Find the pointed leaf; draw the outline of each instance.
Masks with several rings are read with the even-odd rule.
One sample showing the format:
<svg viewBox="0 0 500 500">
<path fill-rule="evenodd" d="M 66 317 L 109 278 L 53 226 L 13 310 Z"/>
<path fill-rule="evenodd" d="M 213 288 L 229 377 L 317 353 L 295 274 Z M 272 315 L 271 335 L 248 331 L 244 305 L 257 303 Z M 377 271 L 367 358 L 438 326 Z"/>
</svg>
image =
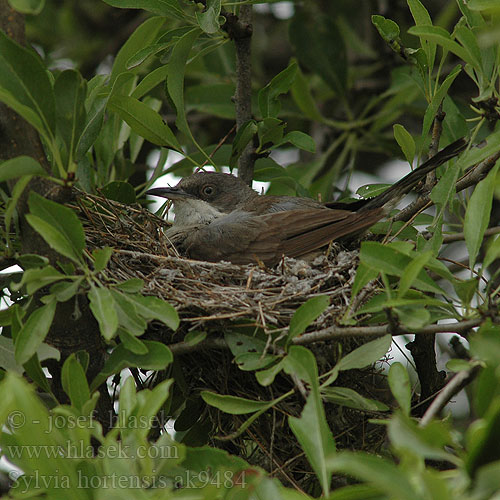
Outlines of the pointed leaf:
<svg viewBox="0 0 500 500">
<path fill-rule="evenodd" d="M 77 262 L 81 262 L 82 258 L 82 253 L 85 246 L 85 238 L 82 225 L 75 213 L 69 208 L 42 197 L 34 192 L 31 191 L 28 202 L 31 214 L 27 216 L 29 222 L 44 238 L 55 250 Z"/>
<path fill-rule="evenodd" d="M 179 39 L 172 52 L 168 66 L 167 85 L 167 91 L 175 107 L 177 114 L 176 124 L 179 129 L 190 138 L 192 136 L 187 122 L 184 103 L 184 78 L 188 56 L 195 41 L 199 36 L 201 31 L 197 28 L 187 32 Z"/>
<path fill-rule="evenodd" d="M 171 130 L 158 113 L 142 102 L 132 97 L 117 95 L 113 95 L 108 102 L 108 108 L 117 113 L 131 128 L 135 132 L 150 142 L 156 145 L 168 147 L 181 152 L 182 149 L 175 136 Z"/>
<path fill-rule="evenodd" d="M 5 161 L 0 164 L 0 183 L 8 180 L 26 175 L 31 175 L 46 176 L 47 172 L 43 168 L 36 160 L 29 156 L 18 156 L 18 157 Z"/>
<path fill-rule="evenodd" d="M 395 124 L 393 127 L 394 132 L 394 136 L 400 147 L 406 159 L 411 166 L 413 164 L 413 160 L 415 156 L 415 152 L 416 148 L 414 139 L 408 131 L 403 126 L 399 124 Z"/>
<path fill-rule="evenodd" d="M 484 233 L 489 223 L 496 177 L 500 164 L 497 160 L 495 167 L 488 173 L 487 177 L 478 183 L 469 201 L 466 211 L 464 223 L 464 232 L 466 245 L 469 253 L 469 265 L 472 269 L 476 261 L 477 256 L 483 242 Z"/>
<path fill-rule="evenodd" d="M 391 364 L 388 375 L 388 380 L 391 391 L 403 412 L 408 416 L 410 415 L 411 398 L 411 387 L 408 372 L 402 364 L 398 362 L 395 362 Z"/>
<path fill-rule="evenodd" d="M 63 138 L 70 161 L 73 162 L 78 143 L 86 123 L 86 111 L 84 106 L 86 94 L 86 82 L 78 72 L 74 70 L 66 70 L 59 74 L 54 84 L 54 91 L 56 98 L 56 114 L 58 131 L 59 135 Z"/>
<path fill-rule="evenodd" d="M 269 402 L 265 401 L 257 401 L 229 395 L 222 395 L 208 391 L 202 391 L 200 394 L 204 401 L 211 406 L 215 407 L 224 412 L 229 414 L 238 415 L 256 412 L 269 406 Z"/>
<path fill-rule="evenodd" d="M 55 103 L 53 89 L 45 68 L 40 59 L 34 52 L 27 49 L 16 43 L 2 31 L 0 31 L 0 98 L 26 119 L 46 137 L 55 131 Z"/>
<path fill-rule="evenodd" d="M 44 340 L 49 330 L 53 320 L 57 303 L 54 301 L 37 309 L 31 313 L 26 322 L 22 327 L 15 340 L 15 356 L 17 363 L 22 364 L 26 363 L 35 353 Z"/>
<path fill-rule="evenodd" d="M 325 295 L 313 297 L 299 307 L 294 314 L 290 322 L 288 341 L 290 341 L 294 338 L 303 333 L 309 325 L 310 325 L 326 310 L 330 303 L 329 297 Z"/>
<path fill-rule="evenodd" d="M 91 285 L 91 289 L 88 295 L 90 302 L 90 308 L 99 325 L 101 333 L 106 340 L 110 340 L 116 333 L 118 326 L 118 317 L 115 307 L 115 303 L 110 291 L 104 287 L 96 287 L 95 285 Z"/>
<path fill-rule="evenodd" d="M 90 398 L 90 392 L 84 369 L 73 352 L 66 360 L 63 365 L 62 372 L 62 381 L 63 389 L 70 398 L 72 405 L 78 409 L 81 410 L 83 406 Z"/>
</svg>

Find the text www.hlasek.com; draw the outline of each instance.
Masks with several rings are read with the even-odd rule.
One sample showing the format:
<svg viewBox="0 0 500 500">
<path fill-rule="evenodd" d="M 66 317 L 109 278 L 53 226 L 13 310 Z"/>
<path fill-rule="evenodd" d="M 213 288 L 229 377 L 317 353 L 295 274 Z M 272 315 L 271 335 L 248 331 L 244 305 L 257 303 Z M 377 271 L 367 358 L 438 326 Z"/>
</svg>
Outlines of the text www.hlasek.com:
<svg viewBox="0 0 500 500">
<path fill-rule="evenodd" d="M 168 459 L 175 459 L 179 458 L 177 446 L 148 446 L 142 445 L 135 447 L 118 442 L 108 446 L 103 446 L 96 450 L 91 444 L 81 441 L 76 444 L 72 441 L 68 441 L 63 445 L 35 445 L 7 446 L 6 450 L 11 458 L 27 458 L 31 459 L 38 458 L 59 458 L 80 459 L 109 458 Z"/>
</svg>

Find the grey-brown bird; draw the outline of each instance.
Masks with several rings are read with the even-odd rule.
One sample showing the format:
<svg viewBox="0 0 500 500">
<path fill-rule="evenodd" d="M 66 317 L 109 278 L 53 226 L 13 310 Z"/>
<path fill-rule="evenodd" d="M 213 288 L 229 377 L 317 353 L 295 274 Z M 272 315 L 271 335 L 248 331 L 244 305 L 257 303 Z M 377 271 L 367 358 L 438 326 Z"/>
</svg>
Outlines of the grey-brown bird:
<svg viewBox="0 0 500 500">
<path fill-rule="evenodd" d="M 431 171 L 460 153 L 467 145 L 466 139 L 458 139 L 376 197 L 348 204 L 332 202 L 322 203 L 312 199 L 300 197 L 260 195 L 235 176 L 216 172 L 199 172 L 183 179 L 174 187 L 154 188 L 145 193 L 170 199 L 174 202 L 175 219 L 173 226 L 165 233 L 180 251 L 191 258 L 215 262 L 223 260 L 238 264 L 257 262 L 273 265 L 279 262 L 283 255 L 298 258 L 310 253 L 336 240 L 351 238 L 362 233 L 389 213 L 400 200 L 406 194 Z"/>
</svg>

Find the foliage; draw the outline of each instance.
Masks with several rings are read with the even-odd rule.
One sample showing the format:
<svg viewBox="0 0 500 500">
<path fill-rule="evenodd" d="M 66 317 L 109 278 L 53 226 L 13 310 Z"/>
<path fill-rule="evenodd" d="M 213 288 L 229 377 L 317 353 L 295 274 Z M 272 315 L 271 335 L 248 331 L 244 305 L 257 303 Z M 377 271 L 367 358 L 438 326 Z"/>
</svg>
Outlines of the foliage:
<svg viewBox="0 0 500 500">
<path fill-rule="evenodd" d="M 4 456 L 25 474 L 13 478 L 12 497 L 57 498 L 68 496 L 98 498 L 123 488 L 129 498 L 306 498 L 308 494 L 334 499 L 393 498 L 486 499 L 498 494 L 500 393 L 498 315 L 499 237 L 484 244 L 496 196 L 497 163 L 468 196 L 456 195 L 455 184 L 463 170 L 486 161 L 500 150 L 498 8 L 495 1 L 457 2 L 461 18 L 452 25 L 453 4 L 446 5 L 437 23 L 419 0 L 407 0 L 413 23 L 408 29 L 377 13 L 370 19 L 380 35 L 379 55 L 363 38 L 345 6 L 297 5 L 289 26 L 289 41 L 294 51 L 272 75 L 256 71 L 253 100 L 254 117 L 232 134 L 234 81 L 233 42 L 228 35 L 227 19 L 240 11 L 237 2 L 210 0 L 200 3 L 171 0 L 104 0 L 110 13 L 118 8 L 138 9 L 136 27 L 117 52 L 108 74 L 85 78 L 78 69 L 52 69 L 50 54 L 43 58 L 0 31 L 0 100 L 35 128 L 43 143 L 49 167 L 24 154 L 0 164 L 2 195 L 5 203 L 1 247 L 5 260 L 18 263 L 24 272 L 4 275 L 5 294 L 11 302 L 0 314 L 2 394 L 0 447 Z M 189 174 L 197 166 L 234 167 L 248 144 L 256 151 L 255 179 L 270 182 L 269 193 L 331 197 L 342 168 L 369 153 L 391 151 L 412 164 L 428 150 L 430 134 L 447 143 L 469 133 L 475 143 L 487 139 L 485 148 L 470 148 L 442 174 L 431 195 L 436 215 L 417 217 L 415 223 L 427 226 L 425 234 L 397 224 L 375 228 L 391 242 L 364 241 L 351 296 L 353 306 L 343 319 L 344 325 L 389 323 L 397 328 L 416 332 L 443 320 L 475 320 L 466 361 L 449 366 L 478 376 L 471 391 L 473 422 L 464 433 L 452 419 L 435 419 L 422 426 L 415 417 L 409 374 L 401 363 L 393 363 L 387 377 L 394 401 L 377 401 L 338 383 L 342 373 L 367 367 L 381 359 L 391 347 L 391 336 L 385 335 L 350 351 L 324 372 L 314 349 L 295 344 L 328 305 L 328 297 L 319 296 L 298 307 L 284 336 L 274 335 L 272 352 L 263 331 L 224 333 L 226 342 L 238 366 L 263 387 L 270 387 L 278 376 L 294 382 L 289 389 L 264 400 L 200 390 L 198 395 L 207 406 L 236 417 L 231 439 L 242 435 L 260 418 L 268 417 L 282 402 L 302 397 L 300 410 L 282 420 L 301 447 L 317 481 L 303 494 L 269 477 L 263 468 L 213 447 L 217 430 L 206 428 L 205 413 L 182 397 L 185 383 L 170 348 L 162 342 L 144 338 L 152 322 L 160 322 L 174 333 L 181 322 L 174 307 L 149 294 L 141 279 L 117 283 L 106 272 L 113 250 L 107 246 L 89 253 L 82 224 L 72 209 L 25 189 L 38 175 L 59 186 L 72 187 L 127 203 L 144 202 L 143 192 L 165 173 Z M 67 400 L 57 400 L 43 362 L 61 358 L 59 352 L 45 344 L 61 303 L 87 301 L 109 354 L 98 375 L 88 381 L 89 353 L 76 351 L 62 359 L 61 384 Z M 338 449 L 324 409 L 327 403 L 352 409 L 386 427 L 390 445 L 379 455 Z M 51 262 L 43 255 L 23 254 L 16 208 L 25 197 L 28 205 L 27 223 L 60 257 Z M 465 280 L 447 266 L 443 256 L 446 231 L 457 233 L 462 225 L 470 274 Z M 99 398 L 108 381 L 127 368 L 136 378 L 124 377 L 107 433 L 102 422 L 94 419 Z M 44 13 L 55 7 L 50 2 L 9 0 L 12 7 L 31 16 L 30 32 L 44 40 Z M 160 157 L 151 179 L 135 180 L 136 168 L 153 150 Z M 283 168 L 275 153 L 290 148 L 302 150 L 298 162 Z M 380 292 L 358 307 L 353 307 L 365 287 L 379 278 Z M 337 488 L 331 484 L 341 474 L 360 482 Z M 372 79 L 384 88 L 360 94 L 358 89 Z M 175 437 L 164 431 L 170 418 L 176 422 Z M 185 342 L 195 344 L 204 337 L 192 331 Z M 163 169 L 172 151 L 183 158 Z M 150 375 L 150 388 L 138 387 Z M 369 197 L 377 186 L 360 191 Z M 25 372 L 32 384 L 18 377 Z M 380 54 L 391 63 L 384 66 Z"/>
</svg>

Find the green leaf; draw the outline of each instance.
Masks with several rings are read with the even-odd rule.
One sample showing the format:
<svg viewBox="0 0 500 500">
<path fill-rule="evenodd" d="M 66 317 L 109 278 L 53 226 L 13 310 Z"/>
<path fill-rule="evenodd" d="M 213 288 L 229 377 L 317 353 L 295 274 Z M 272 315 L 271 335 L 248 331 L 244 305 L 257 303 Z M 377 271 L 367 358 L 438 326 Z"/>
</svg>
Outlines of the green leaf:
<svg viewBox="0 0 500 500">
<path fill-rule="evenodd" d="M 288 67 L 273 78 L 264 88 L 259 91 L 258 98 L 259 107 L 261 115 L 264 118 L 277 116 L 280 110 L 280 104 L 278 100 L 279 95 L 286 93 L 290 89 L 296 74 L 298 66 L 296 62 L 292 62 Z"/>
<path fill-rule="evenodd" d="M 485 256 L 483 262 L 483 269 L 488 268 L 496 259 L 500 258 L 500 236 L 497 235 L 493 241 L 488 245 Z"/>
<path fill-rule="evenodd" d="M 455 464 L 462 464 L 462 459 L 457 458 L 454 454 L 445 451 L 443 447 L 452 445 L 453 441 L 448 430 L 442 422 L 432 422 L 423 427 L 418 427 L 416 422 L 400 414 L 396 413 L 389 423 L 388 428 L 388 433 L 392 446 L 397 450 L 404 450 L 420 457 L 429 459 L 440 460 L 445 460 Z"/>
<path fill-rule="evenodd" d="M 219 30 L 220 26 L 219 20 L 221 8 L 221 0 L 207 0 L 205 9 L 203 13 L 196 12 L 196 17 L 199 25 L 202 30 L 206 33 L 211 34 L 215 33 Z"/>
<path fill-rule="evenodd" d="M 92 253 L 94 260 L 94 269 L 97 273 L 105 269 L 111 257 L 113 252 L 113 248 L 109 247 L 104 247 L 99 249 L 95 249 Z"/>
<path fill-rule="evenodd" d="M 282 143 L 283 137 L 283 131 L 285 126 L 284 122 L 276 118 L 268 117 L 261 121 L 257 125 L 259 142 L 258 151 L 275 149 L 273 148 Z"/>
<path fill-rule="evenodd" d="M 400 35 L 400 31 L 399 27 L 395 22 L 380 15 L 373 15 L 371 19 L 373 24 L 376 28 L 381 36 L 386 42 L 390 44 L 398 39 Z"/>
<path fill-rule="evenodd" d="M 13 109 L 35 127 L 48 140 L 55 130 L 55 101 L 52 86 L 46 70 L 38 56 L 32 51 L 26 49 L 12 40 L 4 32 L 0 30 L 0 99 Z"/>
<path fill-rule="evenodd" d="M 386 335 L 362 345 L 342 358 L 337 365 L 338 369 L 342 371 L 344 370 L 357 369 L 366 367 L 374 363 L 382 358 L 386 354 L 390 347 L 392 340 L 392 335 Z"/>
<path fill-rule="evenodd" d="M 401 275 L 398 291 L 398 297 L 403 297 L 413 284 L 416 279 L 432 256 L 432 252 L 428 251 L 422 253 L 418 255 L 410 262 Z"/>
<path fill-rule="evenodd" d="M 315 143 L 311 136 L 303 132 L 299 131 L 293 131 L 288 133 L 284 136 L 282 142 L 278 145 L 289 143 L 300 149 L 313 153 L 315 152 Z"/>
<path fill-rule="evenodd" d="M 115 302 L 111 293 L 110 290 L 104 287 L 96 287 L 95 285 L 91 285 L 91 289 L 88 295 L 90 302 L 90 308 L 99 325 L 101 333 L 106 340 L 110 340 L 116 333 L 118 326 L 118 316 L 115 307 Z"/>
<path fill-rule="evenodd" d="M 47 266 L 40 268 L 27 269 L 23 274 L 20 282 L 11 284 L 11 289 L 14 291 L 19 291 L 25 284 L 27 293 L 31 295 L 41 288 L 49 285 L 57 281 L 68 278 L 67 277 L 48 264 Z"/>
<path fill-rule="evenodd" d="M 319 110 L 309 88 L 309 82 L 298 65 L 294 81 L 292 82 L 291 91 L 292 97 L 302 113 L 308 118 L 323 123 L 324 119 Z"/>
<path fill-rule="evenodd" d="M 363 242 L 361 248 L 360 257 L 360 261 L 370 268 L 379 272 L 383 272 L 389 275 L 398 276 L 402 277 L 412 260 L 409 256 L 400 252 L 395 246 L 383 245 L 377 242 Z M 421 290 L 444 294 L 445 292 L 426 274 L 424 270 L 421 270 L 413 281 L 414 286 Z"/>
<path fill-rule="evenodd" d="M 178 314 L 174 307 L 158 297 L 137 295 L 130 295 L 123 295 L 136 306 L 138 313 L 146 319 L 151 320 L 155 319 L 160 321 L 173 330 L 178 328 L 180 321 Z"/>
<path fill-rule="evenodd" d="M 29 223 L 47 242 L 55 250 L 78 263 L 82 263 L 82 253 L 85 246 L 85 238 L 82 225 L 75 213 L 70 209 L 52 201 L 44 198 L 32 191 L 30 193 L 28 202 L 31 214 L 26 216 Z"/>
<path fill-rule="evenodd" d="M 49 299 L 53 296 L 59 302 L 64 302 L 68 300 L 78 293 L 79 289 L 84 278 L 80 277 L 69 282 L 65 281 L 63 282 L 59 282 L 51 286 L 50 291 Z M 41 299 L 43 303 L 45 298 L 45 297 Z"/>
<path fill-rule="evenodd" d="M 340 371 L 363 368 L 371 365 L 382 358 L 386 354 L 390 347 L 392 340 L 392 335 L 386 335 L 364 344 L 349 353 L 345 356 L 341 358 L 334 368 L 322 375 L 322 378 L 327 377 L 325 381 L 320 384 L 323 388 L 333 383 L 337 378 Z"/>
<path fill-rule="evenodd" d="M 125 204 L 132 204 L 137 202 L 136 197 L 135 190 L 133 186 L 127 182 L 123 181 L 112 181 L 101 188 L 102 194 L 107 198 Z"/>
<path fill-rule="evenodd" d="M 208 404 L 226 413 L 236 415 L 251 413 L 261 410 L 269 406 L 269 402 L 265 401 L 256 401 L 239 397 L 227 395 L 221 395 L 208 391 L 202 391 L 200 394 L 203 400 Z"/>
<path fill-rule="evenodd" d="M 188 345 L 193 346 L 191 345 L 196 345 L 206 339 L 207 335 L 207 331 L 202 331 L 192 330 L 186 334 L 184 338 L 184 342 Z"/>
<path fill-rule="evenodd" d="M 405 367 L 400 362 L 395 362 L 391 364 L 388 375 L 388 380 L 389 386 L 394 397 L 395 398 L 404 414 L 408 416 L 410 415 L 411 401 L 411 387 L 408 373 Z"/>
<path fill-rule="evenodd" d="M 49 330 L 53 320 L 56 308 L 56 302 L 54 301 L 37 309 L 31 313 L 19 332 L 15 340 L 15 358 L 18 364 L 22 365 L 28 361 L 35 353 L 44 340 Z"/>
<path fill-rule="evenodd" d="M 62 378 L 62 385 L 64 390 L 69 397 L 73 406 L 81 411 L 86 402 L 90 399 L 90 392 L 84 369 L 76 357 L 75 353 L 72 353 L 66 360 L 63 365 L 61 374 Z"/>
<path fill-rule="evenodd" d="M 429 105 L 425 113 L 424 118 L 421 137 L 423 138 L 426 137 L 435 118 L 439 107 L 446 96 L 449 89 L 451 85 L 462 69 L 460 65 L 457 65 L 450 73 L 445 79 L 439 88 L 438 92 L 435 92 Z"/>
<path fill-rule="evenodd" d="M 168 64 L 167 85 L 167 91 L 175 107 L 177 115 L 176 124 L 179 130 L 191 138 L 192 136 L 186 119 L 186 115 L 184 103 L 184 78 L 188 56 L 195 41 L 199 36 L 201 32 L 198 28 L 189 31 L 182 36 L 174 47 Z"/>
<path fill-rule="evenodd" d="M 148 341 L 144 340 L 143 342 L 148 349 L 148 353 L 143 355 L 135 354 L 129 351 L 121 344 L 116 347 L 106 361 L 102 371 L 92 382 L 90 390 L 94 390 L 102 384 L 109 376 L 119 372 L 123 369 L 129 367 L 139 367 L 146 370 L 154 370 L 156 371 L 165 369 L 173 360 L 173 355 L 167 346 L 159 342 L 153 341 Z"/>
<path fill-rule="evenodd" d="M 128 329 L 120 327 L 118 330 L 118 335 L 121 341 L 127 350 L 133 353 L 138 355 L 142 355 L 147 354 L 148 350 L 144 343 L 133 334 Z"/>
<path fill-rule="evenodd" d="M 466 245 L 469 253 L 469 266 L 472 269 L 476 261 L 477 256 L 482 245 L 485 231 L 489 223 L 496 177 L 500 164 L 498 160 L 494 168 L 488 173 L 487 177 L 478 183 L 468 203 L 465 215 L 464 224 L 464 232 Z"/>
<path fill-rule="evenodd" d="M 154 42 L 160 29 L 165 24 L 165 19 L 160 17 L 151 17 L 143 22 L 126 41 L 119 51 L 114 60 L 109 83 L 110 88 L 114 85 L 119 75 L 127 71 L 127 61 L 140 50 Z M 114 5 L 125 9 L 127 1 L 117 0 L 118 5 Z M 133 1 L 132 4 L 140 4 L 140 1 Z M 112 5 L 112 2 L 106 2 Z"/>
<path fill-rule="evenodd" d="M 12 8 L 23 14 L 36 15 L 40 13 L 43 9 L 45 5 L 45 0 L 8 0 L 8 1 Z"/>
<path fill-rule="evenodd" d="M 149 57 L 167 49 L 172 43 L 155 43 L 157 44 L 150 45 L 140 50 L 129 59 L 126 64 L 127 69 L 132 69 L 138 66 L 148 59 Z M 133 95 L 133 97 L 138 97 Z"/>
<path fill-rule="evenodd" d="M 393 127 L 394 132 L 394 136 L 404 155 L 410 166 L 413 164 L 413 160 L 415 156 L 415 152 L 416 148 L 414 140 L 410 133 L 406 130 L 404 126 L 396 123 Z"/>
<path fill-rule="evenodd" d="M 185 20 L 185 14 L 179 7 L 178 0 L 102 0 L 106 3 L 114 7 L 128 9 L 142 9 L 157 15 L 169 17 L 173 16 L 173 17 L 181 20 Z"/>
<path fill-rule="evenodd" d="M 113 95 L 108 102 L 108 107 L 119 115 L 131 128 L 135 132 L 150 142 L 157 145 L 168 147 L 177 151 L 183 151 L 175 136 L 171 130 L 158 113 L 142 102 L 132 97 L 117 95 Z"/>
<path fill-rule="evenodd" d="M 479 284 L 479 278 L 472 278 L 467 280 L 461 281 L 456 280 L 453 284 L 455 291 L 462 302 L 462 307 L 469 307 L 471 301 L 478 290 Z"/>
<path fill-rule="evenodd" d="M 8 180 L 26 175 L 46 176 L 47 172 L 43 168 L 38 161 L 28 156 L 18 156 L 18 157 L 5 161 L 0 164 L 0 183 Z"/>
<path fill-rule="evenodd" d="M 421 500 L 422 496 L 416 492 L 412 483 L 402 471 L 396 465 L 381 457 L 362 452 L 355 453 L 344 451 L 333 456 L 328 462 L 328 466 L 337 472 L 349 475 L 359 480 L 375 486 L 387 495 L 382 498 L 389 498 L 411 500 Z"/>
<path fill-rule="evenodd" d="M 432 25 L 432 21 L 428 12 L 424 5 L 418 0 L 407 0 L 408 5 L 417 26 L 425 26 Z M 427 40 L 422 40 L 421 44 L 426 54 L 429 67 L 431 71 L 434 65 L 435 56 L 436 50 L 436 45 L 434 42 Z"/>
<path fill-rule="evenodd" d="M 89 149 L 93 146 L 99 135 L 104 121 L 105 111 L 107 106 L 108 98 L 107 96 L 105 97 L 99 97 L 93 100 L 86 115 L 86 122 L 81 132 L 79 140 L 76 148 L 75 161 L 78 162 L 83 158 Z"/>
<path fill-rule="evenodd" d="M 351 294 L 353 298 L 361 291 L 361 289 L 371 281 L 377 278 L 378 274 L 378 271 L 370 268 L 361 262 L 356 269 L 356 273 L 352 289 Z"/>
<path fill-rule="evenodd" d="M 456 192 L 456 182 L 461 169 L 456 164 L 452 167 L 447 168 L 445 172 L 431 191 L 430 196 L 431 200 L 440 207 L 440 212 L 441 214 L 449 201 L 452 200 Z"/>
<path fill-rule="evenodd" d="M 132 278 L 128 280 L 127 280 L 116 285 L 116 288 L 122 291 L 129 293 L 136 293 L 140 291 L 141 291 L 144 286 L 144 282 L 142 279 L 136 278 Z"/>
<path fill-rule="evenodd" d="M 168 72 L 168 65 L 164 65 L 157 68 L 151 72 L 146 75 L 140 82 L 134 90 L 131 95 L 133 98 L 139 99 L 166 79 Z"/>
<path fill-rule="evenodd" d="M 300 346 L 292 346 L 287 357 L 285 358 L 284 367 L 287 373 L 296 376 L 310 384 L 310 392 L 300 417 L 289 417 L 289 424 L 292 431 L 298 440 L 318 478 L 325 496 L 329 494 L 332 471 L 326 459 L 335 453 L 335 443 L 331 431 L 328 426 L 319 390 L 318 375 L 315 357 L 309 350 Z"/>
<path fill-rule="evenodd" d="M 453 53 L 465 62 L 471 65 L 476 69 L 480 70 L 468 50 L 454 41 L 448 32 L 443 27 L 428 25 L 430 26 L 415 26 L 410 28 L 407 32 L 426 40 L 434 42 L 449 51 Z"/>
<path fill-rule="evenodd" d="M 467 52 L 470 58 L 473 62 L 472 66 L 478 71 L 482 72 L 483 65 L 481 51 L 478 45 L 477 36 L 475 33 L 463 24 L 460 24 L 456 26 L 454 33 L 457 39 L 462 45 Z"/>
<path fill-rule="evenodd" d="M 304 332 L 308 326 L 309 326 L 326 310 L 330 303 L 329 297 L 325 295 L 314 297 L 309 299 L 296 310 L 290 322 L 289 333 L 287 338 L 289 342 L 296 337 Z"/>
<path fill-rule="evenodd" d="M 390 407 L 378 401 L 364 397 L 357 392 L 349 388 L 343 387 L 329 387 L 323 389 L 322 392 L 324 399 L 329 402 L 355 409 L 367 411 L 388 411 Z"/>
<path fill-rule="evenodd" d="M 347 59 L 345 43 L 341 32 L 331 16 L 319 15 L 310 16 L 306 10 L 297 7 L 289 29 L 289 37 L 295 51 L 296 55 L 302 66 L 317 74 L 334 90 L 337 95 L 344 95 L 347 85 Z"/>
<path fill-rule="evenodd" d="M 66 70 L 59 74 L 54 84 L 54 92 L 56 99 L 56 115 L 58 132 L 65 144 L 68 155 L 69 163 L 73 162 L 79 140 L 85 127 L 86 121 L 85 99 L 86 95 L 86 82 L 78 72 L 74 70 Z"/>
<path fill-rule="evenodd" d="M 22 254 L 17 259 L 20 265 L 23 269 L 27 269 L 43 267 L 49 263 L 48 258 L 40 255 L 34 254 Z"/>
<path fill-rule="evenodd" d="M 119 324 L 132 335 L 139 336 L 143 334 L 147 327 L 147 323 L 143 317 L 138 314 L 137 309 L 134 304 L 129 301 L 125 295 L 114 289 L 110 289 L 115 301 L 115 306 L 118 316 Z M 134 352 L 137 352 L 133 349 L 128 349 Z"/>
</svg>

